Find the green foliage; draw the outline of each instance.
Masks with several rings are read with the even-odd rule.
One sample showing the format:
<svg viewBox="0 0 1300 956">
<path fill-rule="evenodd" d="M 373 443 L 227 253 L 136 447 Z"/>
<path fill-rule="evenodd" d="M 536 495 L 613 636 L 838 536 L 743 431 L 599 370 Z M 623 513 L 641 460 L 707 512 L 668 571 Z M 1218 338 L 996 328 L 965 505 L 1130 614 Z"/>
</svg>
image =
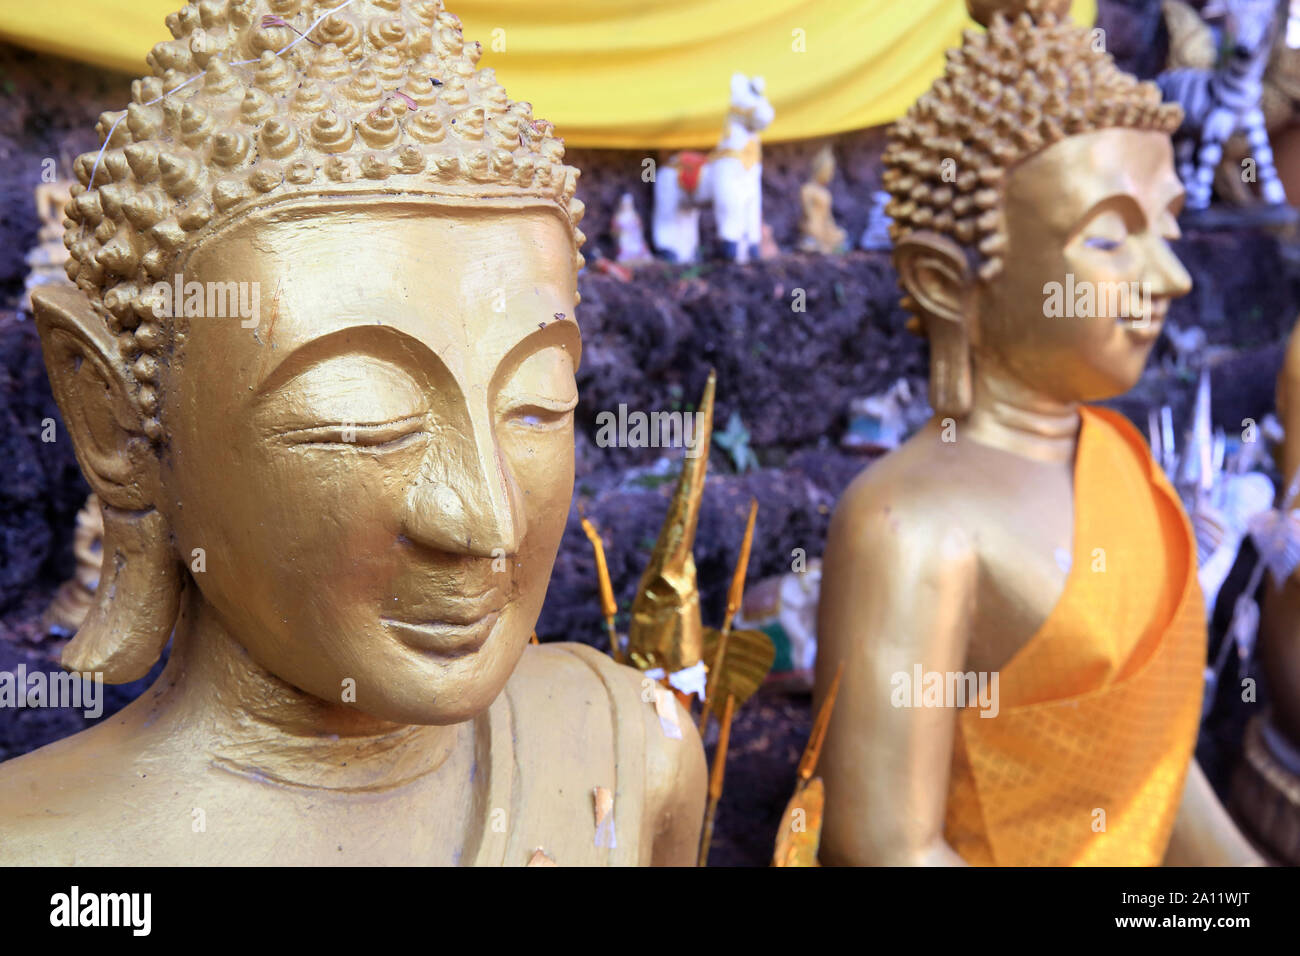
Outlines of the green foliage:
<svg viewBox="0 0 1300 956">
<path fill-rule="evenodd" d="M 750 445 L 750 432 L 744 425 L 738 412 L 733 411 L 728 421 L 727 428 L 721 432 L 715 432 L 714 441 L 729 454 L 735 469 L 738 474 L 758 468 L 760 464 Z"/>
</svg>

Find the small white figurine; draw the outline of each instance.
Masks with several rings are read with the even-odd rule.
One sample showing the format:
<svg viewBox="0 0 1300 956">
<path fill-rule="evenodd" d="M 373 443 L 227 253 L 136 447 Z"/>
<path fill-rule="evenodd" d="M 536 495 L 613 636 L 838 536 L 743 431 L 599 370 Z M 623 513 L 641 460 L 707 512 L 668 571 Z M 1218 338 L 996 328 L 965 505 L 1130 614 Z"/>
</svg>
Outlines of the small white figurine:
<svg viewBox="0 0 1300 956">
<path fill-rule="evenodd" d="M 771 124 L 775 112 L 765 96 L 765 84 L 761 77 L 748 78 L 739 72 L 732 77 L 730 107 L 719 144 L 710 155 L 687 151 L 676 155 L 660 167 L 655 180 L 653 230 L 654 246 L 674 262 L 685 263 L 696 260 L 699 238 L 699 212 L 702 205 L 712 202 L 725 258 L 741 262 L 758 258 L 762 234 L 760 133 Z"/>
<path fill-rule="evenodd" d="M 892 251 L 893 246 L 890 234 L 891 219 L 886 210 L 892 196 L 886 191 L 880 190 L 872 193 L 872 203 L 868 216 L 868 221 L 859 244 L 861 249 L 871 251 Z"/>
<path fill-rule="evenodd" d="M 642 222 L 634 203 L 631 193 L 625 192 L 622 196 L 617 210 L 612 221 L 611 230 L 616 239 L 618 247 L 615 261 L 626 264 L 635 264 L 650 261 L 652 257 L 645 239 Z"/>
</svg>

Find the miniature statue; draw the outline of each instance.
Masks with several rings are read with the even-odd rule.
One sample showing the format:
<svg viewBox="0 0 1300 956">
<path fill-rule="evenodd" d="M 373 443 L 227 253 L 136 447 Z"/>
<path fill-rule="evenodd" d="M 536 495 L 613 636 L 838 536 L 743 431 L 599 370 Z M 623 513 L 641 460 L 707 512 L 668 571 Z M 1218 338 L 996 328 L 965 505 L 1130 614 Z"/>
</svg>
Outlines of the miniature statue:
<svg viewBox="0 0 1300 956">
<path fill-rule="evenodd" d="M 833 199 L 829 186 L 836 169 L 835 159 L 829 145 L 825 145 L 814 157 L 811 178 L 801 187 L 800 196 L 802 214 L 799 226 L 801 235 L 799 246 L 801 251 L 828 254 L 843 252 L 847 233 L 836 225 L 832 209 Z"/>
<path fill-rule="evenodd" d="M 859 243 L 861 249 L 869 251 L 891 251 L 893 247 L 889 232 L 893 222 L 886 210 L 892 197 L 887 191 L 879 190 L 872 194 L 872 201 L 868 216 L 868 222 Z"/>
<path fill-rule="evenodd" d="M 931 418 L 931 410 L 925 400 L 924 394 L 915 390 L 906 378 L 900 378 L 883 393 L 853 399 L 850 403 L 848 427 L 839 445 L 849 451 L 874 453 L 891 451 Z"/>
<path fill-rule="evenodd" d="M 630 193 L 624 193 L 612 221 L 611 230 L 616 239 L 618 246 L 616 261 L 625 264 L 636 264 L 648 262 L 653 259 L 645 239 L 642 223 Z"/>
<path fill-rule="evenodd" d="M 525 103 L 512 102 L 439 0 L 357 0 L 332 12 L 330 0 L 237 0 L 187 6 L 167 19 L 175 40 L 157 44 L 126 112 L 102 116 L 103 151 L 80 157 L 67 237 L 77 289 L 37 291 L 36 312 L 52 386 L 84 472 L 104 507 L 104 579 L 88 619 L 63 654 L 64 666 L 120 683 L 144 676 L 172 636 L 170 660 L 157 685 L 110 721 L 0 766 L 0 862 L 127 864 L 327 863 L 524 865 L 540 857 L 562 866 L 694 862 L 704 802 L 705 759 L 684 713 L 681 739 L 666 738 L 637 673 L 580 644 L 529 645 L 571 502 L 579 330 L 574 315 L 582 210 L 561 143 Z"/>
<path fill-rule="evenodd" d="M 821 761 L 826 797 L 822 863 L 1035 865 L 1257 862 L 1193 760 L 1201 710 L 1206 634 L 1192 535 L 1179 501 L 1134 428 L 1117 413 L 1085 404 L 1122 393 L 1137 383 L 1173 298 L 1190 291 L 1190 278 L 1169 247 L 1182 197 L 1169 138 L 1180 112 L 1095 49 L 1090 33 L 1031 0 L 1013 22 L 997 12 L 950 53 L 945 74 L 893 129 L 884 159 L 897 267 L 910 310 L 930 340 L 933 420 L 858 477 L 836 508 L 823 558 L 816 698 L 822 700 L 841 662 L 845 673 Z M 1052 318 L 1049 291 L 1069 278 L 1095 292 L 1082 314 Z M 1149 298 L 1104 295 L 1108 283 L 1145 282 Z"/>
<path fill-rule="evenodd" d="M 22 307 L 24 314 L 31 316 L 31 294 L 34 289 L 50 283 L 68 284 L 64 268 L 69 254 L 63 243 L 63 208 L 70 197 L 71 181 L 58 180 L 51 183 L 41 183 L 34 188 L 34 198 L 40 225 L 36 243 L 27 254 L 26 261 L 29 270 L 25 283 Z"/>
<path fill-rule="evenodd" d="M 66 637 L 72 636 L 80 628 L 93 604 L 101 573 L 102 559 L 103 520 L 98 498 L 92 492 L 77 515 L 73 549 L 76 565 L 74 577 L 62 584 L 42 618 L 42 623 L 47 632 Z"/>
<path fill-rule="evenodd" d="M 735 621 L 738 627 L 750 630 L 761 630 L 768 634 L 775 646 L 776 654 L 773 682 L 789 693 L 809 693 L 812 689 L 813 670 L 816 657 L 816 621 L 822 571 L 820 558 L 797 559 L 795 570 L 761 580 L 747 591 L 744 603 Z"/>
<path fill-rule="evenodd" d="M 1227 142 L 1238 130 L 1245 135 L 1263 203 L 1278 206 L 1286 204 L 1286 195 L 1278 176 L 1261 102 L 1262 79 L 1270 57 L 1277 21 L 1278 0 L 1224 0 L 1227 13 L 1226 30 L 1231 39 L 1229 52 L 1223 63 L 1215 69 L 1188 67 L 1163 72 L 1157 80 L 1165 99 L 1182 107 L 1184 120 L 1175 138 L 1179 174 L 1188 191 L 1187 210 L 1197 212 L 1209 209 L 1214 179 Z"/>
<path fill-rule="evenodd" d="M 699 207 L 712 202 L 725 259 L 744 262 L 758 257 L 762 235 L 762 167 L 759 134 L 771 124 L 775 112 L 765 96 L 765 83 L 761 77 L 748 78 L 737 72 L 731 80 L 731 101 L 721 140 L 712 153 L 682 152 L 660 166 L 655 180 L 654 195 L 653 237 L 656 248 L 673 262 L 688 263 L 696 260 L 699 238 Z"/>
</svg>

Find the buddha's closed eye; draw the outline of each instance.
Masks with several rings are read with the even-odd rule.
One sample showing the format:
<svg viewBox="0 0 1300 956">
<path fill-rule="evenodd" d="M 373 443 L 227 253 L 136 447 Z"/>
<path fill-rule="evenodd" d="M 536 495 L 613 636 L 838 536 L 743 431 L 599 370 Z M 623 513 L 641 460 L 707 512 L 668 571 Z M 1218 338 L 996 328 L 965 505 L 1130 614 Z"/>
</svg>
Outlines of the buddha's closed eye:
<svg viewBox="0 0 1300 956">
<path fill-rule="evenodd" d="M 380 451 L 396 450 L 427 434 L 425 415 L 419 414 L 387 422 L 371 423 L 339 422 L 289 429 L 279 432 L 277 436 L 283 443 L 294 446 L 341 446 L 352 445 Z"/>
<path fill-rule="evenodd" d="M 569 426 L 578 398 L 571 357 L 563 348 L 553 346 L 538 350 L 522 362 L 508 377 L 497 396 L 496 407 L 499 419 L 505 426 L 532 431 L 558 430 Z"/>
<path fill-rule="evenodd" d="M 536 398 L 516 404 L 507 409 L 505 419 L 511 425 L 532 429 L 542 430 L 562 428 L 569 424 L 577 404 L 576 395 L 572 400 L 563 402 L 549 399 Z"/>
</svg>

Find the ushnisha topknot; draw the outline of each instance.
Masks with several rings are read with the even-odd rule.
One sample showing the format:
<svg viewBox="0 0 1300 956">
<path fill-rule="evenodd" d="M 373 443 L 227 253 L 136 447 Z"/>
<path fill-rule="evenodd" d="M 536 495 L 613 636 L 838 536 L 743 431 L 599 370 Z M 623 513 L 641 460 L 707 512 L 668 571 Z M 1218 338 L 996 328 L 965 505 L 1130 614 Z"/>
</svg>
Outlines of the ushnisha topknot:
<svg viewBox="0 0 1300 956">
<path fill-rule="evenodd" d="M 896 245 L 917 230 L 942 234 L 964 248 L 981 278 L 989 282 L 1001 273 L 1006 242 L 1001 190 L 1007 173 L 1017 164 L 1066 137 L 1112 127 L 1173 133 L 1183 119 L 1180 106 L 1163 103 L 1159 89 L 1120 70 L 1087 28 L 1077 27 L 1064 13 L 1069 3 L 1058 0 L 968 0 L 972 13 L 989 27 L 987 31 L 967 30 L 960 48 L 948 51 L 945 72 L 892 129 L 884 155 L 883 187 L 894 197 L 886 210 L 893 219 L 891 234 Z"/>
<path fill-rule="evenodd" d="M 96 128 L 103 148 L 78 157 L 64 240 L 71 254 L 66 271 L 113 330 L 140 389 L 136 395 L 150 440 L 160 442 L 163 432 L 157 418 L 160 355 L 171 332 L 155 316 L 151 286 L 169 278 L 176 260 L 209 233 L 252 209 L 304 196 L 376 193 L 440 197 L 451 203 L 525 198 L 556 206 L 570 223 L 579 267 L 583 205 L 575 196 L 578 169 L 563 164 L 564 147 L 550 123 L 532 117 L 530 103 L 511 101 L 491 69 L 476 69 L 482 44 L 464 42 L 460 21 L 437 0 L 199 0 L 166 18 L 175 39 L 157 44 L 146 59 L 154 74 L 135 81 L 127 110 L 103 113 Z"/>
</svg>

